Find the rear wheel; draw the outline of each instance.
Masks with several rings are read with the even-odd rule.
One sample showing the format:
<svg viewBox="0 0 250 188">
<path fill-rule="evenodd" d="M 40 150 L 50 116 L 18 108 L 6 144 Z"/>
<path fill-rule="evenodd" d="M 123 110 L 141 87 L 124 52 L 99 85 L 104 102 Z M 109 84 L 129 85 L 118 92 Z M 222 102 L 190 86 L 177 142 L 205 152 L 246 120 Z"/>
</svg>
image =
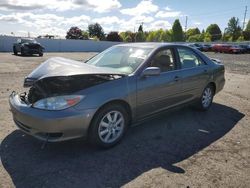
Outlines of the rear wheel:
<svg viewBox="0 0 250 188">
<path fill-rule="evenodd" d="M 205 111 L 208 110 L 212 103 L 215 91 L 213 90 L 215 90 L 213 86 L 210 83 L 203 91 L 202 96 L 200 98 L 198 102 L 198 106 L 197 104 L 199 110 Z"/>
<path fill-rule="evenodd" d="M 92 144 L 106 148 L 111 147 L 118 143 L 120 141 L 124 134 L 127 128 L 129 117 L 127 112 L 124 107 L 118 104 L 112 104 L 106 106 L 99 111 L 95 116 L 91 124 L 91 126 L 89 132 L 89 139 Z"/>
</svg>

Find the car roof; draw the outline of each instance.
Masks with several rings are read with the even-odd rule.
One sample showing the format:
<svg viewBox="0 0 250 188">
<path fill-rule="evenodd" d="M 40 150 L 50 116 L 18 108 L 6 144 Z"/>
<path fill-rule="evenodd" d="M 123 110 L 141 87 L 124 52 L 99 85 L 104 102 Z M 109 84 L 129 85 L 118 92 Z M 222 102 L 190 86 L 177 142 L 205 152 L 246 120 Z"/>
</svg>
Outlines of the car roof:
<svg viewBox="0 0 250 188">
<path fill-rule="evenodd" d="M 186 46 L 186 45 L 175 43 L 168 43 L 152 42 L 134 42 L 136 43 L 131 43 L 121 44 L 115 45 L 118 46 L 124 46 L 133 47 L 148 48 L 157 48 L 167 46 L 165 47 L 170 46 L 177 46 L 175 45 L 182 46 Z"/>
</svg>

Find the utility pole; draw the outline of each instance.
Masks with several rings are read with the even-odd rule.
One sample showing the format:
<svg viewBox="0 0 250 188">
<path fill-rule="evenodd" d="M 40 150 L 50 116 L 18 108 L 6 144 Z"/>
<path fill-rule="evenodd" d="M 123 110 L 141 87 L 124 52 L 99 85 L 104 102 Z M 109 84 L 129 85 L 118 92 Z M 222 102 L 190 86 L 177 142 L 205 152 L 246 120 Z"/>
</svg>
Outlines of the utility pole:
<svg viewBox="0 0 250 188">
<path fill-rule="evenodd" d="M 247 12 L 247 6 L 245 6 L 245 11 L 244 15 L 243 24 L 242 30 L 244 30 L 245 25 L 245 21 Z"/>
<path fill-rule="evenodd" d="M 188 17 L 186 16 L 185 22 L 185 26 L 184 31 L 185 29 L 184 36 L 184 40 L 186 41 L 187 40 L 186 36 L 186 32 L 187 28 Z"/>
<path fill-rule="evenodd" d="M 186 33 L 187 27 L 188 17 L 186 15 L 185 26 L 185 31 Z"/>
</svg>

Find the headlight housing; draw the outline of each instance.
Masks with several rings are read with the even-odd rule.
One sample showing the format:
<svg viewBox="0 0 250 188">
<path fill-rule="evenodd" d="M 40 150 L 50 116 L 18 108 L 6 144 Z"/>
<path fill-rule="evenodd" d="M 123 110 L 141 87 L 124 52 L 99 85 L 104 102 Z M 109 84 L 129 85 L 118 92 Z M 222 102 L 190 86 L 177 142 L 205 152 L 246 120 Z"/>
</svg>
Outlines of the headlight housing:
<svg viewBox="0 0 250 188">
<path fill-rule="evenodd" d="M 85 96 L 79 95 L 65 95 L 63 96 L 59 96 L 51 97 L 39 100 L 32 105 L 35 108 L 46 110 L 62 110 L 73 106 L 79 103 L 84 97 Z"/>
</svg>

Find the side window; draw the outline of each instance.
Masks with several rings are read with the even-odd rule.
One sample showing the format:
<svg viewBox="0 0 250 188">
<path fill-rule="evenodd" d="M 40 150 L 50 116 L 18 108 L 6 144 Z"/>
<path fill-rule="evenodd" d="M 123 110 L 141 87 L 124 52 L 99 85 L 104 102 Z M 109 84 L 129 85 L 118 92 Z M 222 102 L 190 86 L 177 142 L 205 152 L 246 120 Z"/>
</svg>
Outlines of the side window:
<svg viewBox="0 0 250 188">
<path fill-rule="evenodd" d="M 177 48 L 178 53 L 179 55 L 182 68 L 183 69 L 187 68 L 191 68 L 201 66 L 206 64 L 201 60 L 201 58 L 196 55 L 193 51 L 187 48 Z"/>
<path fill-rule="evenodd" d="M 161 70 L 161 72 L 165 72 L 175 70 L 176 66 L 175 68 L 175 62 L 174 58 L 173 51 L 172 49 L 166 49 L 159 51 L 153 58 L 153 60 L 151 62 L 150 67 L 159 67 Z"/>
<path fill-rule="evenodd" d="M 21 39 L 17 39 L 17 43 L 21 43 Z"/>
</svg>

